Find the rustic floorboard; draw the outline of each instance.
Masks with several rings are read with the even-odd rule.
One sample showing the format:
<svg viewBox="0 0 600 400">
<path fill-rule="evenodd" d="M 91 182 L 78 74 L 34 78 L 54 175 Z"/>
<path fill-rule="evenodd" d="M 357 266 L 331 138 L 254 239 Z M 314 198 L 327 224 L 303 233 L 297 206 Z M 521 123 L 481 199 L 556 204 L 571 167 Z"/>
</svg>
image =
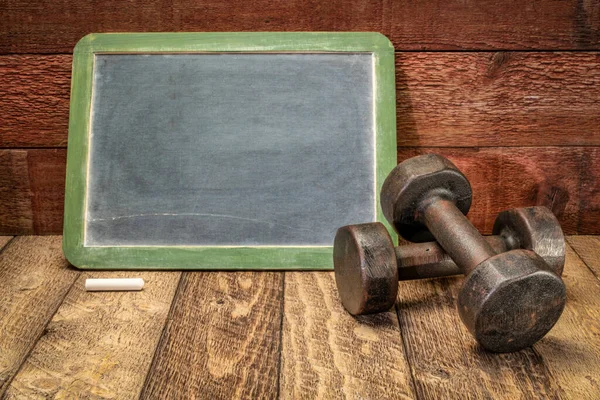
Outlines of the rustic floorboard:
<svg viewBox="0 0 600 400">
<path fill-rule="evenodd" d="M 79 274 L 76 270 L 70 267 L 62 254 L 60 237 L 17 237 L 0 253 L 0 291 L 1 295 L 0 310 L 0 397 L 23 362 L 39 338 Z M 2 243 L 7 239 L 2 238 Z"/>
<path fill-rule="evenodd" d="M 596 237 L 567 237 L 578 253 L 568 246 L 564 276 L 568 299 L 564 314 L 549 334 L 532 348 L 511 354 L 491 354 L 481 349 L 462 324 L 454 306 L 462 277 L 431 280 L 401 282 L 396 311 L 355 318 L 348 315 L 340 304 L 332 272 L 208 272 L 186 273 L 172 272 L 77 272 L 63 258 L 58 237 L 0 237 L 0 282 L 0 291 L 4 294 L 0 310 L 0 395 L 9 399 L 38 397 L 69 398 L 307 398 L 542 398 L 595 399 L 600 397 L 600 282 L 594 274 L 600 262 L 600 239 Z M 83 290 L 86 277 L 142 276 L 147 281 L 143 292 L 91 293 Z"/>
<path fill-rule="evenodd" d="M 534 2 L 512 2 L 508 5 L 499 0 L 482 0 L 474 3 L 458 0 L 396 1 L 392 0 L 310 1 L 234 0 L 230 1 L 208 0 L 197 2 L 186 0 L 155 0 L 128 3 L 109 1 L 100 4 L 70 1 L 62 2 L 49 1 L 5 0 L 0 11 L 0 19 L 5 22 L 0 27 L 0 52 L 35 53 L 70 52 L 78 39 L 91 32 L 158 31 L 378 31 L 388 35 L 398 48 L 415 50 L 434 49 L 574 49 L 597 48 L 600 40 L 600 5 L 594 1 L 567 0 L 563 1 L 541 0 Z"/>
<path fill-rule="evenodd" d="M 13 237 L 11 236 L 0 236 L 0 252 L 2 251 L 4 247 L 8 244 Z"/>
<path fill-rule="evenodd" d="M 407 53 L 397 52 L 396 57 L 397 115 L 398 145 L 403 146 L 461 147 L 470 146 L 497 146 L 600 145 L 600 117 L 599 111 L 600 85 L 596 85 L 600 77 L 600 52 L 545 52 Z M 0 147 L 66 147 L 69 110 L 69 97 L 72 57 L 68 55 L 0 55 L 0 122 Z"/>
<path fill-rule="evenodd" d="M 561 318 L 547 336 L 535 345 L 536 351 L 544 361 L 550 374 L 559 382 L 563 398 L 576 400 L 583 399 L 600 399 L 600 282 L 586 266 L 573 250 L 567 245 L 567 259 L 563 276 L 567 289 L 567 302 L 564 313 Z M 600 251 L 597 247 L 582 249 L 581 254 L 590 255 L 590 258 L 597 260 L 600 255 Z"/>
<path fill-rule="evenodd" d="M 200 272 L 184 274 L 178 294 L 173 304 L 163 336 L 154 358 L 141 398 L 146 399 L 174 399 L 197 398 L 224 399 L 239 398 L 272 399 L 277 398 L 279 362 L 281 318 L 283 295 L 283 274 L 278 272 Z"/>
<path fill-rule="evenodd" d="M 103 398 L 126 399 L 138 398 L 167 317 L 180 277 L 180 272 L 86 272 L 81 274 L 6 392 L 6 398 Z M 84 286 L 85 279 L 95 277 L 126 277 L 137 276 L 144 278 L 146 284 L 142 292 L 86 292 Z M 37 304 L 44 304 L 45 300 L 39 299 Z"/>
<path fill-rule="evenodd" d="M 493 354 L 482 349 L 476 342 L 461 321 L 455 306 L 458 293 L 463 281 L 461 277 L 453 278 L 400 282 L 397 309 L 408 358 L 419 398 L 432 399 L 477 399 L 484 398 L 511 399 L 556 398 L 559 393 L 559 388 L 553 377 L 548 373 L 543 359 L 532 348 L 509 354 Z"/>
<path fill-rule="evenodd" d="M 600 278 L 600 237 L 596 236 L 571 236 L 567 238 L 567 240 L 571 247 L 576 251 L 578 255 L 599 280 Z"/>
<path fill-rule="evenodd" d="M 387 399 L 414 398 L 410 372 L 404 352 L 397 318 L 392 311 L 375 315 L 354 318 L 345 311 L 338 298 L 333 272 L 286 272 L 284 317 L 282 346 L 282 362 L 280 378 L 280 398 L 359 399 Z"/>
</svg>

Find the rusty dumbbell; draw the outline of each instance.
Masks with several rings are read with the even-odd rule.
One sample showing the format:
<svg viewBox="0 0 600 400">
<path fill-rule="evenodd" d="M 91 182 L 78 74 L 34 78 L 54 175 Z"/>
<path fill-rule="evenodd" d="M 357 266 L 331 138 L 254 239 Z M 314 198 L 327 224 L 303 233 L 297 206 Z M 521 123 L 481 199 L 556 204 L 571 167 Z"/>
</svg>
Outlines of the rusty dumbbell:
<svg viewBox="0 0 600 400">
<path fill-rule="evenodd" d="M 499 352 L 515 351 L 532 345 L 549 331 L 562 313 L 565 301 L 565 287 L 558 275 L 564 262 L 564 241 L 560 228 L 554 219 L 536 209 L 508 211 L 498 217 L 494 231 L 502 237 L 503 244 L 496 243 L 496 249 L 486 241 L 465 217 L 471 202 L 471 189 L 467 180 L 451 162 L 438 155 L 425 155 L 408 160 L 398 165 L 386 180 L 382 189 L 381 202 L 384 213 L 403 237 L 413 241 L 429 240 L 432 235 L 457 265 L 449 267 L 433 263 L 446 276 L 459 270 L 467 276 L 458 298 L 459 314 L 469 330 L 486 349 Z M 334 247 L 334 260 L 338 289 L 348 311 L 355 314 L 375 312 L 393 303 L 398 278 L 402 279 L 402 250 L 394 249 L 390 238 L 383 246 L 381 225 L 370 225 L 339 228 Z M 432 244 L 415 247 L 412 251 L 441 252 Z M 542 253 L 550 264 L 532 251 L 514 247 L 525 247 Z M 439 276 L 433 270 L 430 274 L 420 269 L 421 277 Z M 504 245 L 510 251 L 498 254 Z"/>
<path fill-rule="evenodd" d="M 334 247 L 335 256 L 334 260 L 336 281 L 340 297 L 346 309 L 354 315 L 368 314 L 386 311 L 394 305 L 398 290 L 398 281 L 443 277 L 461 274 L 461 270 L 437 242 L 415 243 L 395 247 L 391 237 L 383 224 L 376 222 L 345 226 L 339 229 L 336 235 Z M 558 275 L 562 274 L 565 258 L 565 241 L 559 222 L 551 211 L 545 207 L 539 206 L 507 210 L 500 213 L 496 219 L 493 229 L 493 235 L 485 238 L 497 254 L 520 248 L 534 251 L 544 259 L 551 271 Z M 380 254 L 384 256 L 380 260 L 372 258 Z M 390 263 L 391 250 L 395 253 Z"/>
</svg>

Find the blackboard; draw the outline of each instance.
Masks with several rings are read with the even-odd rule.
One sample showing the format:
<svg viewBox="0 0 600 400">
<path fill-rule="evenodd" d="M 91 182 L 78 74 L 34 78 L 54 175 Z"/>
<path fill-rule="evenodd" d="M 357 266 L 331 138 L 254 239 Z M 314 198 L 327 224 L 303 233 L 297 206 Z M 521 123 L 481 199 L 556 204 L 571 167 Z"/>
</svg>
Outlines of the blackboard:
<svg viewBox="0 0 600 400">
<path fill-rule="evenodd" d="M 347 224 L 381 220 L 377 193 L 384 176 L 395 164 L 393 49 L 385 37 L 374 33 L 321 34 L 313 33 L 268 34 L 231 33 L 227 34 L 95 34 L 82 39 L 75 50 L 69 140 L 64 243 L 65 253 L 73 264 L 84 268 L 189 268 L 236 269 L 240 268 L 313 269 L 331 268 L 331 248 L 336 229 Z"/>
</svg>

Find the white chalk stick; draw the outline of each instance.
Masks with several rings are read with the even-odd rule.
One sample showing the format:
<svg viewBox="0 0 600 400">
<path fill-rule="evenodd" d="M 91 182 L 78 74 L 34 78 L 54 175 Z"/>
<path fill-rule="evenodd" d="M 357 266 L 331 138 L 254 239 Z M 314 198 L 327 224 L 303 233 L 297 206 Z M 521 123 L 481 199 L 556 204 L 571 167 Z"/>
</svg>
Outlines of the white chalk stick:
<svg viewBox="0 0 600 400">
<path fill-rule="evenodd" d="M 138 291 L 143 289 L 144 284 L 144 280 L 141 278 L 107 278 L 103 279 L 86 279 L 85 286 L 86 291 Z"/>
</svg>

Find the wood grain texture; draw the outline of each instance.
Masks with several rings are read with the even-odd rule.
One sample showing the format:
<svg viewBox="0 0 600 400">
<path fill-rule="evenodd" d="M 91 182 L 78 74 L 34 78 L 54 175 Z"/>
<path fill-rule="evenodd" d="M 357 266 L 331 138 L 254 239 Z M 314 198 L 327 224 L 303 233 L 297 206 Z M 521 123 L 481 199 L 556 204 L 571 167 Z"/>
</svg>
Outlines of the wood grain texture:
<svg viewBox="0 0 600 400">
<path fill-rule="evenodd" d="M 560 52 L 486 53 L 396 53 L 397 119 L 398 145 L 403 146 L 461 147 L 470 146 L 519 146 L 576 145 L 581 146 L 600 145 L 600 59 L 600 52 Z M 0 147 L 62 147 L 66 145 L 67 136 L 71 55 L 12 55 L 0 57 L 0 122 Z"/>
<path fill-rule="evenodd" d="M 6 392 L 6 398 L 99 398 L 132 399 L 138 397 L 166 320 L 181 274 L 177 272 L 140 272 L 133 275 L 143 278 L 146 283 L 142 292 L 86 292 L 84 286 L 85 278 L 110 277 L 131 277 L 133 273 L 101 272 L 82 273 L 49 324 L 40 339 Z"/>
<path fill-rule="evenodd" d="M 66 149 L 40 149 L 12 150 L 0 150 L 0 235 L 25 234 L 62 234 L 66 159 Z"/>
<path fill-rule="evenodd" d="M 566 262 L 563 277 L 567 290 L 567 302 L 563 314 L 553 329 L 535 347 L 536 351 L 543 359 L 549 372 L 560 384 L 562 398 L 575 400 L 584 399 L 600 399 L 600 282 L 571 248 L 567 246 Z M 600 255 L 600 250 L 596 247 L 581 252 L 597 260 Z"/>
<path fill-rule="evenodd" d="M 563 1 L 543 0 L 534 2 L 518 1 L 485 0 L 474 2 L 455 0 L 429 0 L 421 2 L 385 0 L 383 19 L 384 29 L 398 48 L 408 48 L 413 50 L 442 49 L 470 50 L 475 49 L 572 49 L 598 48 L 600 41 L 600 4 L 595 0 L 572 1 Z"/>
<path fill-rule="evenodd" d="M 600 238 L 596 236 L 572 236 L 567 238 L 569 245 L 575 250 L 577 254 L 585 264 L 593 273 L 600 280 Z"/>
<path fill-rule="evenodd" d="M 0 235 L 9 235 L 30 233 L 33 229 L 33 213 L 30 192 L 30 185 L 28 173 L 27 150 L 0 150 Z"/>
<path fill-rule="evenodd" d="M 200 272 L 196 273 L 184 273 L 178 294 L 171 309 L 167 324 L 154 358 L 141 398 L 145 399 L 182 398 L 206 398 L 215 399 L 248 398 L 277 398 L 280 343 L 280 335 L 283 292 L 283 274 L 278 272 Z"/>
<path fill-rule="evenodd" d="M 0 14 L 0 18 L 8 23 L 2 25 L 0 32 L 0 53 L 70 53 L 76 42 L 87 33 L 96 32 L 211 31 L 381 31 L 382 0 L 349 2 L 334 0 L 328 2 L 295 0 L 284 1 L 264 0 L 245 1 L 241 0 L 226 1 L 212 0 L 197 2 L 186 0 L 156 0 L 126 3 L 115 1 L 106 1 L 101 4 L 45 1 L 33 4 L 23 0 L 6 0 Z M 56 30 L 57 23 L 62 27 Z"/>
<path fill-rule="evenodd" d="M 60 237 L 20 237 L 15 239 L 0 253 L 0 291 L 2 298 L 0 305 L 0 397 L 38 339 L 43 333 L 48 323 L 63 300 L 79 273 L 68 265 L 62 254 Z"/>
<path fill-rule="evenodd" d="M 31 195 L 31 200 L 33 219 L 33 233 L 38 234 L 61 233 L 63 225 L 63 214 L 65 191 L 64 192 L 65 180 L 66 152 L 64 149 L 54 149 L 52 150 L 28 150 L 28 158 L 29 180 Z"/>
<path fill-rule="evenodd" d="M 399 146 L 461 147 L 600 145 L 600 53 L 586 52 L 581 53 L 547 52 L 518 53 L 499 52 L 495 53 L 396 53 L 397 114 L 397 133 Z"/>
<path fill-rule="evenodd" d="M 378 31 L 388 35 L 399 49 L 421 50 L 432 49 L 574 49 L 598 48 L 600 39 L 600 5 L 592 0 L 517 2 L 508 3 L 497 0 L 486 0 L 475 2 L 432 0 L 421 2 L 403 2 L 391 0 L 317 1 L 236 0 L 232 1 L 208 0 L 197 2 L 186 0 L 156 0 L 126 3 L 111 1 L 101 3 L 40 1 L 32 3 L 25 0 L 5 0 L 0 11 L 0 18 L 5 22 L 0 28 L 0 53 L 69 53 L 78 39 L 90 32 L 159 31 Z"/>
<path fill-rule="evenodd" d="M 10 241 L 14 237 L 10 236 L 0 236 L 0 253 L 4 248 Z"/>
<path fill-rule="evenodd" d="M 496 354 L 485 351 L 476 342 L 462 323 L 456 309 L 456 302 L 459 290 L 463 282 L 462 277 L 400 282 L 397 305 L 398 315 L 416 389 L 419 398 L 436 399 L 478 399 L 483 398 L 512 399 L 557 398 L 560 391 L 558 385 L 551 375 L 547 373 L 543 358 L 530 348 L 516 353 Z"/>
<path fill-rule="evenodd" d="M 308 398 L 331 399 L 387 399 L 414 398 L 410 372 L 404 352 L 398 321 L 393 311 L 354 318 L 345 311 L 338 297 L 333 272 L 286 272 L 284 318 L 282 337 L 282 361 L 280 379 L 280 394 L 283 399 Z"/>
<path fill-rule="evenodd" d="M 398 154 L 399 162 L 416 155 L 427 153 L 438 153 L 447 157 L 457 165 L 470 181 L 473 189 L 473 203 L 468 216 L 475 226 L 485 234 L 491 233 L 494 221 L 499 212 L 508 208 L 543 205 L 551 209 L 558 218 L 565 233 L 593 234 L 600 231 L 600 147 L 539 147 L 507 148 L 498 148 L 399 148 Z"/>
<path fill-rule="evenodd" d="M 47 56 L 26 55 L 22 56 L 0 56 L 0 108 L 2 112 L 0 116 L 0 147 L 65 147 L 67 143 L 67 134 L 69 110 L 69 99 L 72 56 L 68 55 Z"/>
</svg>

